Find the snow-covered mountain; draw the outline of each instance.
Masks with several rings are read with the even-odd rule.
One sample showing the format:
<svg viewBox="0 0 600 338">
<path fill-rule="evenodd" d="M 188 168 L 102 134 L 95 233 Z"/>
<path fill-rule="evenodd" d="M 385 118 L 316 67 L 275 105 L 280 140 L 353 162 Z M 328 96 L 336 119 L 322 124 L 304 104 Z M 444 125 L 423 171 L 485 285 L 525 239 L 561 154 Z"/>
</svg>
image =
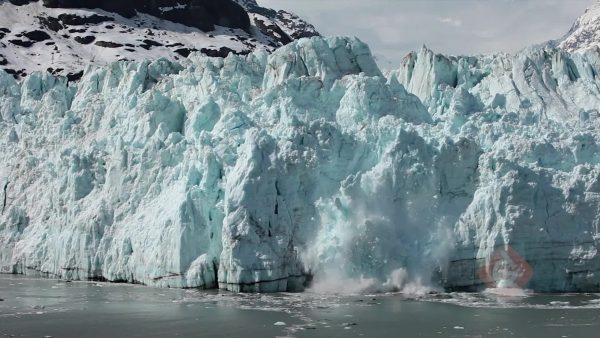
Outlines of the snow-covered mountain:
<svg viewBox="0 0 600 338">
<path fill-rule="evenodd" d="M 0 67 L 17 77 L 23 77 L 34 71 L 48 71 L 57 75 L 68 75 L 72 79 L 80 76 L 85 66 L 90 63 L 104 65 L 120 60 L 156 59 L 162 57 L 178 60 L 186 57 L 195 50 L 211 56 L 225 56 L 229 53 L 246 54 L 259 48 L 271 51 L 298 38 L 318 35 L 314 27 L 288 12 L 271 10 L 258 6 L 254 0 L 242 0 L 238 3 L 231 0 L 191 0 L 131 1 L 111 0 L 107 1 L 3 0 L 0 4 Z"/>
<path fill-rule="evenodd" d="M 591 48 L 572 53 L 552 45 L 528 48 L 518 53 L 457 57 L 438 54 L 425 48 L 407 56 L 399 69 L 383 75 L 365 44 L 355 38 L 315 37 L 294 41 L 269 53 L 262 48 L 248 54 L 216 58 L 192 52 L 186 60 L 134 60 L 87 66 L 79 82 L 37 71 L 20 81 L 0 70 L 0 272 L 38 274 L 68 279 L 93 279 L 141 283 L 166 287 L 217 287 L 237 291 L 281 291 L 302 289 L 309 281 L 336 290 L 362 291 L 409 289 L 420 285 L 475 290 L 488 284 L 485 273 L 496 273 L 495 253 L 510 246 L 533 269 L 527 287 L 537 291 L 573 291 L 600 292 L 600 64 L 600 49 Z"/>
<path fill-rule="evenodd" d="M 559 41 L 561 47 L 571 52 L 581 51 L 587 49 L 595 47 L 600 47 L 600 0 L 597 3 L 588 8 L 584 14 L 579 18 L 565 37 Z"/>
</svg>

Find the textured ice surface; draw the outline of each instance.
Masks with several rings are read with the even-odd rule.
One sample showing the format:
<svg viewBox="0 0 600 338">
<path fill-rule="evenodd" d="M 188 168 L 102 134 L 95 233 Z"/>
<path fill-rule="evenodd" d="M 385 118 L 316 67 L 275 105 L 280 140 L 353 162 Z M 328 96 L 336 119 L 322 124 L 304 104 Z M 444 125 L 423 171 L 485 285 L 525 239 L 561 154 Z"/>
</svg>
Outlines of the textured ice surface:
<svg viewBox="0 0 600 338">
<path fill-rule="evenodd" d="M 316 284 L 336 290 L 355 284 L 366 290 L 408 289 L 421 284 L 465 288 L 482 286 L 478 269 L 486 264 L 497 246 L 510 245 L 536 269 L 530 287 L 539 291 L 597 291 L 600 280 L 597 250 L 600 200 L 600 167 L 597 160 L 600 54 L 594 50 L 572 55 L 560 49 L 529 49 L 515 56 L 445 57 L 424 49 L 408 57 L 400 69 L 383 76 L 365 44 L 353 38 L 315 38 L 298 40 L 268 56 L 264 51 L 221 59 L 192 54 L 189 64 L 182 65 L 162 59 L 154 62 L 116 62 L 107 67 L 89 66 L 80 82 L 74 83 L 37 72 L 20 83 L 0 71 L 0 203 L 0 263 L 3 273 L 30 273 L 37 271 L 68 279 L 102 279 L 175 287 L 219 287 L 237 291 L 280 291 L 300 289 L 312 275 Z"/>
<path fill-rule="evenodd" d="M 460 215 L 451 219 L 455 237 L 453 255 L 444 278 L 449 285 L 457 287 L 475 285 L 482 282 L 477 277 L 482 262 L 476 263 L 473 259 L 489 261 L 490 256 L 496 246 L 509 244 L 533 266 L 534 272 L 530 287 L 539 291 L 598 290 L 598 258 L 597 254 L 599 215 L 598 119 L 600 103 L 598 70 L 600 66 L 600 54 L 596 48 L 572 55 L 560 49 L 544 48 L 530 48 L 514 56 L 498 55 L 479 57 L 451 57 L 435 54 L 425 48 L 406 57 L 400 70 L 391 73 L 390 78 L 396 78 L 426 103 L 435 121 L 435 127 L 430 130 L 438 139 L 443 135 L 461 139 L 477 153 L 477 159 L 469 165 L 459 154 L 450 158 L 456 166 L 450 176 L 442 177 L 440 183 L 441 201 L 448 197 Z M 466 171 L 472 174 L 467 180 L 458 176 Z M 444 191 L 444 183 L 452 189 Z"/>
</svg>

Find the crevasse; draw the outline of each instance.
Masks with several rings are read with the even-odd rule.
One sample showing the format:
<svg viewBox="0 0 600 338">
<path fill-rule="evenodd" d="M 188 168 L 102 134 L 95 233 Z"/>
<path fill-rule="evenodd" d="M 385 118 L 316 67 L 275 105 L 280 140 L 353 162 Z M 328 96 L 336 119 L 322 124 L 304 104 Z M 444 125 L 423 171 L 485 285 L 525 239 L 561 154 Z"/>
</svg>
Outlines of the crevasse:
<svg viewBox="0 0 600 338">
<path fill-rule="evenodd" d="M 424 49 L 407 57 L 398 71 L 382 74 L 366 45 L 354 38 L 316 38 L 298 40 L 269 55 L 260 51 L 244 56 L 210 58 L 195 54 L 179 64 L 167 60 L 114 63 L 107 67 L 89 66 L 78 83 L 35 72 L 20 83 L 0 70 L 0 267 L 4 273 L 39 273 L 66 279 L 102 279 L 169 287 L 196 287 L 265 292 L 300 290 L 313 278 L 316 283 L 332 277 L 339 282 L 371 281 L 385 288 L 400 289 L 413 282 L 448 288 L 475 289 L 484 285 L 478 272 L 497 246 L 510 245 L 534 267 L 534 276 L 528 287 L 538 291 L 599 291 L 599 258 L 600 172 L 598 149 L 600 51 L 594 49 L 575 55 L 553 48 L 530 48 L 514 56 L 448 57 Z"/>
</svg>

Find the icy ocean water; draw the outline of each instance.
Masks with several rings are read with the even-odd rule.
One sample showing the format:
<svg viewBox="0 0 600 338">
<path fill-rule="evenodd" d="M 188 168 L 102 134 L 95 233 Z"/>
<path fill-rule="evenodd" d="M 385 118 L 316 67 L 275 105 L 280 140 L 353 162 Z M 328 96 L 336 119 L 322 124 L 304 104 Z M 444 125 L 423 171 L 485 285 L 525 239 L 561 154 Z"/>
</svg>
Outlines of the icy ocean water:
<svg viewBox="0 0 600 338">
<path fill-rule="evenodd" d="M 483 294 L 444 294 L 413 298 L 397 294 L 342 296 L 307 293 L 289 294 L 235 294 L 226 292 L 152 288 L 140 286 L 85 282 L 68 282 L 15 276 L 0 276 L 0 337 L 265 337 L 545 337 L 597 337 L 600 327 L 600 295 L 533 295 L 525 298 L 509 299 Z"/>
</svg>

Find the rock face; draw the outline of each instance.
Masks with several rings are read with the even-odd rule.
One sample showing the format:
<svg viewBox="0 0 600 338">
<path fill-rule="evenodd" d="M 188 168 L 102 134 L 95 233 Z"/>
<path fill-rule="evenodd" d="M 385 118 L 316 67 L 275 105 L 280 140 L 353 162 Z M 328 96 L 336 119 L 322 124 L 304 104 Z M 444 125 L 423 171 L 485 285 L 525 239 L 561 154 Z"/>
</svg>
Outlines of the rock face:
<svg viewBox="0 0 600 338">
<path fill-rule="evenodd" d="M 576 22 L 566 36 L 557 41 L 561 48 L 571 52 L 582 51 L 591 48 L 600 48 L 600 1 L 588 8 L 586 11 Z"/>
<path fill-rule="evenodd" d="M 255 0 L 235 0 L 247 10 L 253 22 L 259 27 L 266 25 L 267 29 L 261 28 L 261 30 L 265 35 L 275 37 L 288 37 L 292 40 L 311 37 L 319 35 L 314 26 L 298 17 L 297 15 L 283 10 L 275 10 L 259 6 Z"/>
<path fill-rule="evenodd" d="M 355 284 L 360 291 L 402 289 L 418 283 L 455 289 L 475 289 L 485 286 L 481 274 L 498 247 L 510 246 L 533 268 L 533 277 L 527 286 L 537 291 L 600 291 L 600 257 L 597 251 L 600 229 L 599 84 L 600 54 L 594 50 L 573 54 L 554 48 L 533 48 L 514 56 L 448 57 L 424 49 L 408 57 L 400 69 L 384 76 L 374 62 L 367 46 L 354 38 L 314 38 L 295 41 L 269 55 L 264 50 L 220 59 L 191 53 L 185 64 L 171 61 L 120 61 L 104 67 L 90 65 L 77 83 L 45 73 L 33 73 L 21 83 L 0 71 L 0 199 L 0 268 L 7 273 L 40 273 L 67 279 L 103 279 L 169 287 L 217 287 L 237 291 L 286 291 L 302 289 L 308 280 L 340 287 Z"/>
<path fill-rule="evenodd" d="M 122 15 L 127 18 L 132 18 L 139 13 L 143 13 L 184 25 L 197 28 L 207 32 L 215 29 L 215 25 L 246 30 L 250 29 L 250 20 L 245 10 L 236 2 L 232 0 L 156 0 L 152 1 L 142 0 L 132 0 L 128 1 L 114 0 L 42 0 L 45 7 L 52 8 L 69 8 L 73 9 L 82 8 L 93 9 L 97 8 Z"/>
<path fill-rule="evenodd" d="M 210 0 L 108 1 L 89 0 L 85 1 L 64 0 L 26 1 L 0 1 L 0 54 L 3 58 L 1 67 L 19 79 L 35 71 L 47 71 L 55 75 L 72 76 L 79 73 L 89 64 L 105 65 L 120 60 L 158 59 L 162 57 L 174 60 L 185 58 L 193 51 L 199 51 L 207 55 L 226 57 L 228 53 L 247 54 L 258 49 L 265 49 L 269 52 L 298 38 L 318 35 L 314 27 L 290 13 L 271 10 L 258 6 L 255 1 Z"/>
</svg>

